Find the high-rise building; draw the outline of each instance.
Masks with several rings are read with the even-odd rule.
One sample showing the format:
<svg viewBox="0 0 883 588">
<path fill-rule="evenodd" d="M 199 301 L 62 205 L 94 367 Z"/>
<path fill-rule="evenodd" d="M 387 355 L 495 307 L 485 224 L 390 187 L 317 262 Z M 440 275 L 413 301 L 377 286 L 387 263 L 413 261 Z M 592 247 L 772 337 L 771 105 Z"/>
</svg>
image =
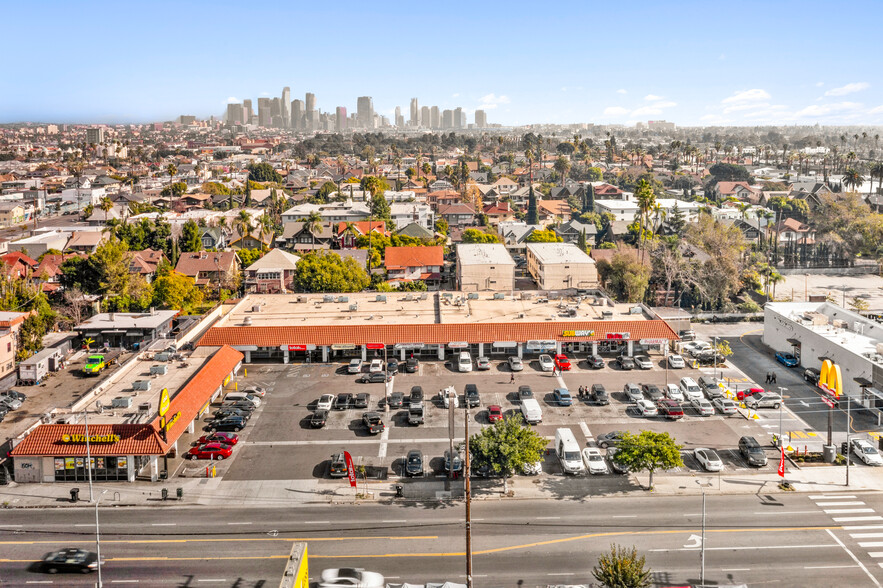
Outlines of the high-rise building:
<svg viewBox="0 0 883 588">
<path fill-rule="evenodd" d="M 290 96 L 290 87 L 284 87 L 282 92 L 281 101 L 283 124 L 283 128 L 291 128 L 291 116 L 290 105 L 291 101 Z"/>
<path fill-rule="evenodd" d="M 305 93 L 305 110 L 308 112 L 316 109 L 316 99 L 315 94 L 311 93 Z"/>
<path fill-rule="evenodd" d="M 427 106 L 423 106 L 421 109 L 420 122 L 421 126 L 428 128 L 430 127 L 431 119 L 430 108 Z"/>
<path fill-rule="evenodd" d="M 453 123 L 453 128 L 463 128 L 466 126 L 465 121 L 465 115 L 463 112 L 462 107 L 458 107 L 454 110 Z"/>
<path fill-rule="evenodd" d="M 412 98 L 410 102 L 410 118 L 409 122 L 411 127 L 418 127 L 420 123 L 420 111 L 418 102 L 418 98 Z"/>
<path fill-rule="evenodd" d="M 86 143 L 91 144 L 97 145 L 103 143 L 105 139 L 104 127 L 88 128 L 86 134 Z"/>
<path fill-rule="evenodd" d="M 453 118 L 454 111 L 447 109 L 442 112 L 441 129 L 447 130 L 453 128 L 453 124 L 454 116 Z"/>
<path fill-rule="evenodd" d="M 336 117 L 335 130 L 339 132 L 345 131 L 347 127 L 347 111 L 345 107 L 341 106 L 336 108 Z"/>
<path fill-rule="evenodd" d="M 483 110 L 475 110 L 475 126 L 478 128 L 487 128 L 487 123 L 486 112 Z"/>
<path fill-rule="evenodd" d="M 261 127 L 270 127 L 272 120 L 272 102 L 270 98 L 262 97 L 264 98 L 258 98 L 258 125 Z"/>
<path fill-rule="evenodd" d="M 399 128 L 404 128 L 404 119 L 401 113 L 401 107 L 397 106 L 395 109 L 395 126 Z"/>
<path fill-rule="evenodd" d="M 254 113 L 251 99 L 244 99 L 243 102 L 243 124 L 253 124 L 253 119 Z"/>
<path fill-rule="evenodd" d="M 314 93 L 305 93 L 305 121 L 304 128 L 309 131 L 317 130 L 317 127 L 319 119 L 318 113 L 316 111 L 316 98 Z"/>
<path fill-rule="evenodd" d="M 363 96 L 357 98 L 357 117 L 359 121 L 359 127 L 366 129 L 374 129 L 374 116 L 373 101 L 370 96 Z"/>
<path fill-rule="evenodd" d="M 301 100 L 297 99 L 291 102 L 291 128 L 299 130 L 304 128 L 304 120 L 305 103 Z"/>
<path fill-rule="evenodd" d="M 243 124 L 244 120 L 244 112 L 243 105 L 237 103 L 227 104 L 227 115 L 226 120 L 228 124 Z"/>
<path fill-rule="evenodd" d="M 431 109 L 430 123 L 429 127 L 432 129 L 440 129 L 440 114 L 438 106 L 432 106 Z"/>
</svg>

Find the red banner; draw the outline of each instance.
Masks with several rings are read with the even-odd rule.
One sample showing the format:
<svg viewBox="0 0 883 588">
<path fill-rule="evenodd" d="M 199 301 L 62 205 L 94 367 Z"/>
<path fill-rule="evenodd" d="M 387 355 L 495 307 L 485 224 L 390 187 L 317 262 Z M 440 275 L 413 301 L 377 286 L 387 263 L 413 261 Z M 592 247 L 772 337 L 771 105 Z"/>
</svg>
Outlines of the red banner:
<svg viewBox="0 0 883 588">
<path fill-rule="evenodd" d="M 367 349 L 376 350 L 382 349 L 386 348 L 384 343 L 368 343 L 365 345 Z"/>
<path fill-rule="evenodd" d="M 345 451 L 344 456 L 347 469 L 347 473 L 351 487 L 356 487 L 356 475 L 354 466 L 352 458 L 350 454 Z"/>
<path fill-rule="evenodd" d="M 781 448 L 781 453 L 780 460 L 778 468 L 778 476 L 785 478 L 785 451 L 783 441 L 785 440 L 781 440 L 778 442 L 782 443 Z"/>
</svg>

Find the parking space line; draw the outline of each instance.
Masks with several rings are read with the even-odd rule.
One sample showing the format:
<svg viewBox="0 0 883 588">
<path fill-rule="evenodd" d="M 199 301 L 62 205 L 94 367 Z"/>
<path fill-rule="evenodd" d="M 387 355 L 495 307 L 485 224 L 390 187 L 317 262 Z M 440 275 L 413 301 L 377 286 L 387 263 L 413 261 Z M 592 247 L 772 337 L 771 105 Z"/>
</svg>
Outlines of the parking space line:
<svg viewBox="0 0 883 588">
<path fill-rule="evenodd" d="M 381 459 L 385 458 L 387 453 L 388 442 L 390 427 L 384 427 L 384 430 L 381 435 L 380 442 L 379 454 L 378 454 Z"/>
</svg>

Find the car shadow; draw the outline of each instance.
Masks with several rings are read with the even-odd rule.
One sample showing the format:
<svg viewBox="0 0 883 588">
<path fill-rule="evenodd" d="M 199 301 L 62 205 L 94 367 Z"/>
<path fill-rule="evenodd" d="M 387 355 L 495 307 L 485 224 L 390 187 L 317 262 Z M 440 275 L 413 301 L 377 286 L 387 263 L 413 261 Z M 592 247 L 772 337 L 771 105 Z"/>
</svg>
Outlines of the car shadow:
<svg viewBox="0 0 883 588">
<path fill-rule="evenodd" d="M 300 429 L 305 430 L 312 430 L 313 428 L 310 423 L 311 419 L 311 415 L 307 415 L 299 421 L 299 425 Z"/>
</svg>

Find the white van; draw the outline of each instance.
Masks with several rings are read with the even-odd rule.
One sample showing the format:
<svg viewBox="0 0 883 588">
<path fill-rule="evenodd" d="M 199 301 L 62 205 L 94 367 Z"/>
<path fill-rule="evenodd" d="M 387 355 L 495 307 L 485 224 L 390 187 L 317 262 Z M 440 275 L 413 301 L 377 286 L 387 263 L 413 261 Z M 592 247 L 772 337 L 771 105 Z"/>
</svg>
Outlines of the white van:
<svg viewBox="0 0 883 588">
<path fill-rule="evenodd" d="M 542 412 L 539 404 L 537 400 L 533 398 L 526 398 L 521 401 L 520 409 L 526 422 L 532 425 L 538 424 L 542 422 Z"/>
<path fill-rule="evenodd" d="M 256 395 L 245 392 L 234 391 L 227 394 L 224 399 L 225 402 L 240 401 L 248 401 L 252 403 L 255 407 L 259 407 L 262 402 L 260 397 Z"/>
<path fill-rule="evenodd" d="M 679 388 L 687 400 L 700 399 L 704 398 L 702 391 L 694 379 L 689 377 L 685 377 L 680 380 Z"/>
<path fill-rule="evenodd" d="M 470 354 L 466 351 L 462 351 L 459 355 L 457 363 L 459 373 L 460 372 L 471 372 L 473 367 L 472 360 Z"/>
<path fill-rule="evenodd" d="M 555 450 L 559 461 L 565 474 L 582 474 L 585 470 L 580 451 L 580 447 L 575 437 L 569 428 L 560 428 L 556 430 L 555 439 Z"/>
</svg>

